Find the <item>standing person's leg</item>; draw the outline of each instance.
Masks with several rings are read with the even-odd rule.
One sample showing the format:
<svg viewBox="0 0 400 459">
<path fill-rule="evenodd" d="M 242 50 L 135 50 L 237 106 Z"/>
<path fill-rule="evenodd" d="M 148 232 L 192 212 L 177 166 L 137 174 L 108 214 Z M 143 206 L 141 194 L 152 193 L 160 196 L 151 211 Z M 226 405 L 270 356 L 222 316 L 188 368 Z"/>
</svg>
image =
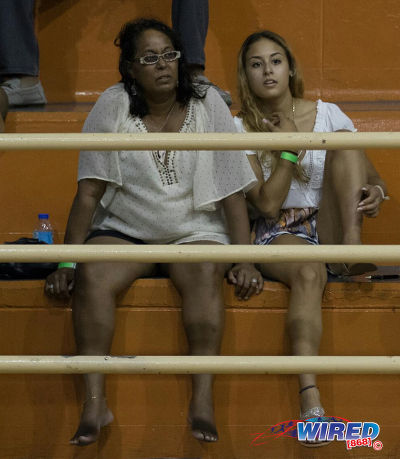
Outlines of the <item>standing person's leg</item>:
<svg viewBox="0 0 400 459">
<path fill-rule="evenodd" d="M 209 4 L 208 0 L 173 0 L 171 12 L 173 29 L 180 35 L 182 42 L 187 63 L 196 82 L 200 84 L 209 85 L 213 85 L 226 103 L 231 106 L 232 101 L 229 93 L 212 84 L 204 74 L 205 68 L 205 54 L 204 49 L 207 35 L 209 18 Z"/>
<path fill-rule="evenodd" d="M 0 133 L 4 132 L 5 128 L 4 124 L 8 110 L 8 99 L 5 93 L 1 87 L 0 88 Z"/>
<path fill-rule="evenodd" d="M 173 0 L 171 13 L 172 17 L 172 23 L 174 30 L 180 34 L 187 62 L 194 75 L 203 74 L 205 67 L 205 54 L 204 50 L 208 28 L 209 15 L 208 6 L 208 0 Z"/>
<path fill-rule="evenodd" d="M 0 80 L 3 88 L 7 95 L 10 106 L 20 105 L 43 104 L 47 102 L 38 77 L 39 73 L 39 49 L 35 33 L 34 16 L 35 0 L 1 0 L 0 5 Z"/>
<path fill-rule="evenodd" d="M 219 355 L 223 331 L 224 319 L 223 282 L 224 276 L 230 265 L 226 264 L 204 263 L 190 264 L 177 263 L 168 265 L 169 276 L 182 297 L 183 320 L 189 346 L 189 355 Z M 201 441 L 213 442 L 218 440 L 218 435 L 215 424 L 213 400 L 213 375 L 192 375 L 192 395 L 189 413 L 189 422 L 191 423 L 192 433 L 195 438 Z M 196 244 L 214 244 L 215 242 L 203 241 Z"/>
<path fill-rule="evenodd" d="M 80 263 L 77 268 L 73 300 L 73 321 L 78 355 L 109 355 L 114 331 L 115 309 L 116 297 L 123 291 L 130 286 L 135 279 L 153 274 L 154 264 L 123 263 L 119 262 Z M 96 441 L 102 427 L 113 421 L 113 416 L 107 405 L 105 394 L 105 375 L 92 373 L 84 375 L 86 393 L 79 425 L 77 430 L 70 442 L 72 445 L 85 446 Z M 99 236 L 90 240 L 87 244 L 128 244 L 128 242 L 119 238 Z"/>
<path fill-rule="evenodd" d="M 39 50 L 34 28 L 34 14 L 35 0 L 1 0 L 0 5 L 0 74 L 2 79 L 8 78 L 15 75 L 39 76 Z"/>
</svg>

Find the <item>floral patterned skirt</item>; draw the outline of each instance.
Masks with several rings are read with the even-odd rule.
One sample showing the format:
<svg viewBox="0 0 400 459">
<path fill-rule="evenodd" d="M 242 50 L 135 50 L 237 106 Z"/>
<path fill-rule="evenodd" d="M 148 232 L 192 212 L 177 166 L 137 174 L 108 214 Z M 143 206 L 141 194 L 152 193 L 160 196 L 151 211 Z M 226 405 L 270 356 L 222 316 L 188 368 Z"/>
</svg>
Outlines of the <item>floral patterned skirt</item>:
<svg viewBox="0 0 400 459">
<path fill-rule="evenodd" d="M 313 207 L 308 208 L 297 208 L 281 209 L 278 219 L 268 219 L 264 217 L 259 217 L 254 221 L 253 228 L 254 244 L 259 245 L 268 245 L 277 237 L 284 234 L 292 234 L 302 238 L 315 245 L 319 244 L 316 228 L 316 218 L 319 208 Z"/>
</svg>

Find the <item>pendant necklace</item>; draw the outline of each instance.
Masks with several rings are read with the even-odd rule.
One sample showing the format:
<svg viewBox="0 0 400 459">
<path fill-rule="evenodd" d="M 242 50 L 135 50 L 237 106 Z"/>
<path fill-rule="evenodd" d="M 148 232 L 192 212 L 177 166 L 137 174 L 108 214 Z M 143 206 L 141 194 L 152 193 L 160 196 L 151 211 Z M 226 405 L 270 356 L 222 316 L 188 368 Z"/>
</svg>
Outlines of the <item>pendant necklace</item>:
<svg viewBox="0 0 400 459">
<path fill-rule="evenodd" d="M 311 177 L 313 173 L 314 164 L 313 163 L 313 151 L 312 149 L 309 153 L 309 164 L 307 174 L 308 177 Z M 296 125 L 295 120 L 295 100 L 296 99 L 292 98 L 292 109 L 293 121 Z M 303 152 L 303 149 L 301 149 L 298 154 L 299 157 Z M 300 164 L 304 158 L 304 155 L 299 162 L 299 164 Z M 307 154 L 307 150 L 305 150 L 305 154 Z"/>
<path fill-rule="evenodd" d="M 153 126 L 155 125 L 150 122 L 150 126 L 151 132 L 162 132 L 169 120 L 171 115 L 174 110 L 177 101 L 175 100 L 171 106 L 162 125 L 159 127 Z M 164 166 L 166 166 L 169 151 L 167 150 L 157 150 L 153 152 L 153 156 Z M 147 122 L 148 124 L 148 119 Z"/>
</svg>

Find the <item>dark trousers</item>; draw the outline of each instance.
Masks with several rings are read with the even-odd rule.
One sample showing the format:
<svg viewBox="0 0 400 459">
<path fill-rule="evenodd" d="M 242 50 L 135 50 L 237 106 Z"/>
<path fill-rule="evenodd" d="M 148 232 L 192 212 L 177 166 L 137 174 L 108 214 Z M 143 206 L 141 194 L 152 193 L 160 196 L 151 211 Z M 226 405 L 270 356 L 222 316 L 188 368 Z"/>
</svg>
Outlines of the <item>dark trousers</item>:
<svg viewBox="0 0 400 459">
<path fill-rule="evenodd" d="M 178 32 L 181 38 L 186 59 L 189 64 L 196 64 L 205 67 L 205 57 L 204 48 L 207 34 L 209 14 L 208 7 L 208 0 L 173 0 L 171 13 L 172 19 L 172 24 L 175 31 Z"/>
<path fill-rule="evenodd" d="M 39 74 L 39 51 L 34 26 L 34 0 L 0 0 L 0 75 L 18 74 L 36 76 Z"/>
</svg>

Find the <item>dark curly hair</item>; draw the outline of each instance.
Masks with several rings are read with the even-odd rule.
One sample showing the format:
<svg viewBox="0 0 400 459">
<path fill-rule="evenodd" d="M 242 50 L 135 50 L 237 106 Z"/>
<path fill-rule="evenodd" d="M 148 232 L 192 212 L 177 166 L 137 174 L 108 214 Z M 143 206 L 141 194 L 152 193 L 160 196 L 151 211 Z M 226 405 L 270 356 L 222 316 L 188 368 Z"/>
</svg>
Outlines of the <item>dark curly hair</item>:
<svg viewBox="0 0 400 459">
<path fill-rule="evenodd" d="M 132 61 L 136 54 L 137 48 L 137 41 L 141 34 L 147 30 L 152 29 L 160 32 L 166 35 L 172 42 L 174 49 L 181 52 L 181 56 L 178 60 L 178 73 L 179 85 L 177 88 L 177 101 L 182 105 L 186 105 L 191 97 L 201 99 L 205 97 L 205 91 L 194 85 L 187 67 L 184 53 L 182 45 L 178 36 L 171 28 L 159 20 L 151 18 L 142 18 L 130 21 L 123 25 L 120 32 L 114 41 L 115 46 L 119 47 L 121 51 L 119 62 L 119 71 L 121 75 L 121 81 L 129 96 L 130 102 L 130 115 L 135 116 L 144 117 L 149 111 L 148 106 L 141 87 L 130 75 L 130 69 Z M 135 85 L 135 94 L 132 90 L 132 85 Z"/>
</svg>

